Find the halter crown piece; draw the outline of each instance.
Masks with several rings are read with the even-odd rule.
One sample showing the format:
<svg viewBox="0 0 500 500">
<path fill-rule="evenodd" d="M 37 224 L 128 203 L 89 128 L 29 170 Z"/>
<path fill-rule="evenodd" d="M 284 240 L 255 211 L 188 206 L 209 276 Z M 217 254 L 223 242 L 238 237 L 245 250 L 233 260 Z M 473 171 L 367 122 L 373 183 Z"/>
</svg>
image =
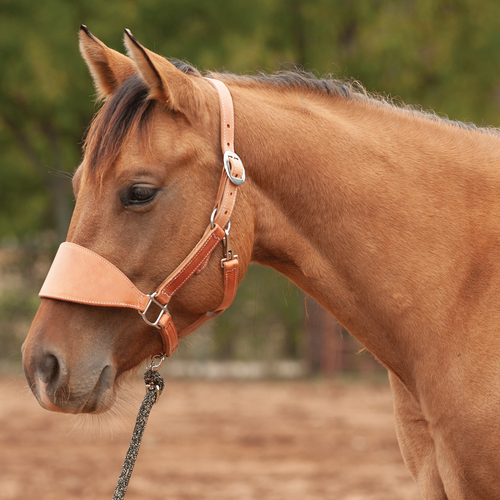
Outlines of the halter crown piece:
<svg viewBox="0 0 500 500">
<path fill-rule="evenodd" d="M 135 309 L 140 313 L 146 323 L 159 329 L 162 336 L 164 354 L 169 357 L 178 346 L 178 339 L 194 330 L 207 320 L 222 313 L 234 300 L 238 283 L 238 256 L 233 254 L 229 240 L 230 220 L 238 188 L 245 180 L 245 172 L 242 162 L 234 150 L 234 113 L 232 100 L 229 90 L 221 81 L 207 78 L 218 92 L 220 104 L 221 128 L 221 142 L 223 157 L 223 171 L 210 223 L 201 239 L 185 259 L 163 282 L 152 294 L 146 294 L 141 291 L 115 266 L 104 258 L 89 249 L 70 242 L 65 242 L 61 244 L 40 292 L 40 297 L 91 305 L 109 307 L 121 307 Z M 211 254 L 222 240 L 224 247 L 224 256 L 222 260 L 224 295 L 221 303 L 217 310 L 206 314 L 178 334 L 167 307 L 172 297 L 193 274 L 199 274 L 206 268 Z M 159 313 L 155 321 L 150 321 L 146 315 L 154 303 L 159 309 Z"/>
</svg>

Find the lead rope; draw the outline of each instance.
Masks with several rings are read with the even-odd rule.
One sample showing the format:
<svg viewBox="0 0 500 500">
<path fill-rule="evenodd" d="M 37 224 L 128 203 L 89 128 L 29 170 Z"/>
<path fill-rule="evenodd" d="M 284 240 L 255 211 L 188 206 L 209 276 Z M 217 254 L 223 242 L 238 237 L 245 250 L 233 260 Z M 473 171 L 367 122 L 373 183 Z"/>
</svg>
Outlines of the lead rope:
<svg viewBox="0 0 500 500">
<path fill-rule="evenodd" d="M 151 360 L 151 364 L 146 370 L 144 374 L 144 379 L 146 386 L 146 394 L 139 410 L 130 444 L 122 468 L 112 500 L 123 500 L 131 477 L 149 415 L 153 406 L 158 400 L 164 388 L 164 381 L 161 375 L 158 371 L 165 360 L 165 356 L 154 356 Z"/>
</svg>

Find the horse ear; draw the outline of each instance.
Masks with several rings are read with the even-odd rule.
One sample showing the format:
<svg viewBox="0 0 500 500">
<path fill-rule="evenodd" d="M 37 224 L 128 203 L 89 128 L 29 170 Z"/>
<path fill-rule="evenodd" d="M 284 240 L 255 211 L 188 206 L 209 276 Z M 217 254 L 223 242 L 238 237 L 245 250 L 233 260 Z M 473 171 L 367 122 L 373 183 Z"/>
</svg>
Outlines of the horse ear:
<svg viewBox="0 0 500 500">
<path fill-rule="evenodd" d="M 94 84 L 100 99 L 108 97 L 123 81 L 137 72 L 137 68 L 131 59 L 108 47 L 93 35 L 86 26 L 81 25 L 79 35 L 79 43 L 80 51 L 87 64 L 94 81 Z"/>
<path fill-rule="evenodd" d="M 160 101 L 166 104 L 169 109 L 180 112 L 188 117 L 196 113 L 200 106 L 202 99 L 202 94 L 196 82 L 188 75 L 177 68 L 165 58 L 147 49 L 140 44 L 128 29 L 126 29 L 124 42 L 130 56 L 136 64 L 140 74 L 150 90 L 149 97 Z"/>
</svg>

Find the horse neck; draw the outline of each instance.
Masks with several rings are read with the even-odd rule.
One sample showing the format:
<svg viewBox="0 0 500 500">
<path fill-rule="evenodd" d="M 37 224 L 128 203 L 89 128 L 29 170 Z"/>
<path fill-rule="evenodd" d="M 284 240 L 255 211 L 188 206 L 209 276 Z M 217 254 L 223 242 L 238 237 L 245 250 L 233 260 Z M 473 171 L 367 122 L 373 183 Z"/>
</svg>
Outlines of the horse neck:
<svg viewBox="0 0 500 500">
<path fill-rule="evenodd" d="M 500 180 L 495 163 L 500 151 L 500 138 L 485 132 L 466 130 L 441 120 L 366 101 L 261 89 L 235 88 L 237 149 L 245 163 L 250 182 L 244 195 L 254 211 L 255 235 L 252 260 L 274 268 L 288 277 L 325 307 L 387 365 L 396 368 L 381 346 L 390 342 L 392 353 L 397 351 L 396 343 L 416 329 L 444 329 L 451 300 L 455 300 L 479 245 L 489 245 L 488 239 L 495 230 L 499 207 Z M 476 227 L 482 227 L 482 235 L 473 234 Z M 484 219 L 485 209 L 493 215 Z"/>
</svg>

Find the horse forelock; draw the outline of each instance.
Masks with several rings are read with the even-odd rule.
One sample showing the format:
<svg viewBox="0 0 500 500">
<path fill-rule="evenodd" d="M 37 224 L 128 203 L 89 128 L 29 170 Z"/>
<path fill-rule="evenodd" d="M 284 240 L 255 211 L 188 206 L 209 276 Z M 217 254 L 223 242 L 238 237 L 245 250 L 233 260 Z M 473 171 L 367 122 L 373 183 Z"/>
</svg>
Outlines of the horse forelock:
<svg viewBox="0 0 500 500">
<path fill-rule="evenodd" d="M 149 89 L 140 76 L 136 74 L 126 80 L 96 114 L 91 124 L 84 143 L 85 161 L 87 168 L 87 177 L 90 181 L 101 179 L 107 169 L 113 165 L 119 155 L 122 146 L 132 131 L 137 129 L 145 131 L 156 102 L 148 98 Z"/>
<path fill-rule="evenodd" d="M 122 146 L 132 131 L 139 129 L 140 134 L 147 133 L 150 118 L 157 101 L 149 98 L 149 89 L 139 74 L 135 74 L 123 82 L 96 114 L 90 126 L 84 143 L 85 161 L 87 178 L 91 181 L 102 180 L 102 176 L 114 163 L 119 155 Z M 179 70 L 187 74 L 201 76 L 197 69 L 187 63 L 176 59 L 169 59 Z"/>
</svg>

